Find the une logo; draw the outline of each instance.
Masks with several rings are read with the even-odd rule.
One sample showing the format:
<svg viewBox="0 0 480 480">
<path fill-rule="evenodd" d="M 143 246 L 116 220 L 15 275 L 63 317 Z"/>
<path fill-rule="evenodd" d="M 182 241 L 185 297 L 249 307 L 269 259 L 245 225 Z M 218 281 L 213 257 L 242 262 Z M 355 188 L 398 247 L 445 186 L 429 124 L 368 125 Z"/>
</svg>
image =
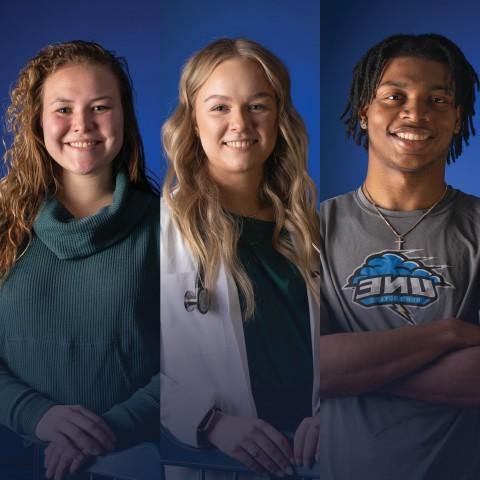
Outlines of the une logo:
<svg viewBox="0 0 480 480">
<path fill-rule="evenodd" d="M 423 258 L 410 258 L 399 252 L 384 251 L 373 254 L 366 258 L 362 265 L 358 267 L 348 279 L 344 289 L 349 288 L 353 289 L 353 301 L 364 307 L 373 307 L 386 306 L 409 323 L 415 324 L 411 312 L 406 306 L 427 307 L 438 299 L 438 287 L 453 288 L 437 270 L 447 268 L 443 266 L 436 266 L 426 265 Z"/>
</svg>

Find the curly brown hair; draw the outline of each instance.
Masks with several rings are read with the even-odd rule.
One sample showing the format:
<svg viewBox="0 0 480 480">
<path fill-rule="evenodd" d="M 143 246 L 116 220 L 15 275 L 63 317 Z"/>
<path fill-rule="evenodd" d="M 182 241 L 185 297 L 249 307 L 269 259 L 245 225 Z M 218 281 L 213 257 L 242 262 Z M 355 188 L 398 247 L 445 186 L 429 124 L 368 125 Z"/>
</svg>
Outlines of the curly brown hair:
<svg viewBox="0 0 480 480">
<path fill-rule="evenodd" d="M 133 89 L 126 61 L 94 42 L 78 40 L 47 46 L 28 62 L 22 70 L 11 92 L 11 102 L 6 113 L 6 125 L 10 143 L 4 156 L 6 174 L 0 182 L 0 279 L 5 279 L 16 261 L 26 249 L 31 239 L 31 230 L 37 214 L 47 195 L 57 195 L 61 190 L 59 169 L 46 150 L 41 123 L 43 88 L 46 78 L 61 68 L 69 64 L 91 64 L 100 65 L 111 71 L 118 83 L 122 103 L 124 122 L 124 136 L 122 148 L 114 161 L 114 170 L 126 168 L 131 183 L 143 191 L 157 193 L 154 182 L 148 179 L 145 170 L 144 150 L 134 110 Z"/>
</svg>

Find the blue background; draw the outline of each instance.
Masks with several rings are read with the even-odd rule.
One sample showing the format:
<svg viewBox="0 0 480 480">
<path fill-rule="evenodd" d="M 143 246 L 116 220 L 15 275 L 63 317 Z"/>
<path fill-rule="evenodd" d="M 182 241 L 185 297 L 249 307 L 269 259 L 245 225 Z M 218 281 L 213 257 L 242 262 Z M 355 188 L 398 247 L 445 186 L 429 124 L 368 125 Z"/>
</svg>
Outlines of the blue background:
<svg viewBox="0 0 480 480">
<path fill-rule="evenodd" d="M 1 1 L 0 6 L 0 30 L 2 37 L 0 44 L 0 110 L 2 118 L 2 134 L 4 130 L 4 112 L 9 102 L 9 92 L 16 80 L 19 71 L 29 59 L 47 44 L 79 39 L 96 41 L 106 48 L 127 59 L 135 90 L 136 110 L 146 152 L 148 168 L 159 176 L 160 168 L 160 93 L 160 37 L 159 30 L 161 11 L 161 4 L 157 1 L 92 1 L 94 0 L 76 2 L 39 0 L 35 1 L 18 0 L 14 2 Z"/>
<path fill-rule="evenodd" d="M 458 45 L 474 68 L 480 73 L 480 25 L 479 20 L 480 6 L 478 2 L 462 0 L 452 1 L 419 1 L 405 0 L 398 4 L 376 0 L 364 2 L 322 0 L 321 5 L 321 179 L 320 189 L 322 200 L 354 189 L 360 185 L 366 173 L 367 154 L 363 147 L 356 146 L 352 140 L 347 139 L 344 126 L 340 118 L 346 105 L 354 65 L 369 48 L 386 37 L 398 33 L 438 33 L 447 36 Z M 480 140 L 477 135 L 471 139 L 470 146 L 464 148 L 462 156 L 453 164 L 447 167 L 447 182 L 453 186 L 480 196 Z M 480 122 L 478 118 L 473 122 L 480 131 Z M 480 106 L 477 100 L 476 111 L 480 112 Z"/>
<path fill-rule="evenodd" d="M 173 110 L 177 100 L 177 88 L 181 67 L 190 55 L 211 41 L 222 36 L 245 36 L 260 42 L 279 56 L 287 65 L 291 73 L 294 103 L 307 124 L 310 138 L 310 172 L 319 186 L 320 61 L 319 2 L 315 0 L 247 0 L 237 4 L 223 1 L 208 0 L 197 1 L 187 0 L 87 1 L 74 3 L 62 1 L 20 1 L 0 3 L 0 30 L 2 37 L 0 44 L 0 110 L 3 131 L 3 114 L 9 102 L 9 92 L 22 66 L 46 44 L 76 39 L 94 40 L 127 59 L 136 92 L 136 110 L 145 146 L 148 167 L 162 178 L 165 171 L 165 162 L 161 153 L 160 140 L 161 125 Z"/>
<path fill-rule="evenodd" d="M 320 37 L 319 28 L 320 2 L 316 0 L 243 0 L 239 2 L 210 1 L 173 0 L 162 4 L 160 19 L 160 86 L 160 117 L 164 122 L 175 108 L 178 96 L 178 83 L 182 66 L 192 54 L 219 37 L 245 37 L 261 43 L 282 59 L 289 69 L 292 82 L 292 95 L 294 104 L 306 123 L 310 138 L 309 171 L 319 188 L 319 162 L 320 94 L 319 88 L 320 76 Z"/>
</svg>

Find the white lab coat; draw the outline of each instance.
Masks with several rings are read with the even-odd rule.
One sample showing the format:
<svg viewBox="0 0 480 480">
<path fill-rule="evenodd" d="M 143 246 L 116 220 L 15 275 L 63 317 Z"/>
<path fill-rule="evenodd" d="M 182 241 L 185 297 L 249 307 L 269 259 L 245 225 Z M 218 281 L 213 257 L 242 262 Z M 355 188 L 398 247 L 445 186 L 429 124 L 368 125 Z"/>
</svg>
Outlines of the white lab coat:
<svg viewBox="0 0 480 480">
<path fill-rule="evenodd" d="M 178 440 L 197 447 L 197 427 L 210 407 L 216 406 L 226 413 L 239 416 L 257 416 L 251 388 L 238 292 L 232 276 L 221 265 L 211 300 L 209 311 L 204 315 L 196 310 L 187 313 L 184 306 L 184 295 L 187 290 L 195 291 L 197 268 L 194 260 L 171 216 L 163 199 L 161 205 L 161 389 L 161 422 Z M 312 403 L 312 413 L 318 413 L 320 406 L 319 381 L 319 310 L 309 293 L 310 318 L 314 368 L 314 383 Z"/>
</svg>

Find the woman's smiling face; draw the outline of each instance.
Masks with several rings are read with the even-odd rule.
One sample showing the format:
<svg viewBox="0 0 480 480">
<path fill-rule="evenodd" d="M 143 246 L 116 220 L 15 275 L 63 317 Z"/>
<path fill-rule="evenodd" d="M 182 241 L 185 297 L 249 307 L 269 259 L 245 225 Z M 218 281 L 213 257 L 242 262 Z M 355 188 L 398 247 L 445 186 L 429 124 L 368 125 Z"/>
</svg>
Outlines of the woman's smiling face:
<svg viewBox="0 0 480 480">
<path fill-rule="evenodd" d="M 264 163 L 271 154 L 276 144 L 278 131 L 278 115 L 275 94 L 260 66 L 252 60 L 240 58 L 223 61 L 213 72 L 199 90 L 195 102 L 195 115 L 196 129 L 204 151 L 208 159 L 208 166 L 213 178 L 227 181 L 232 175 L 243 174 L 250 172 L 262 173 Z"/>
<path fill-rule="evenodd" d="M 116 79 L 109 69 L 97 64 L 81 63 L 83 64 L 68 64 L 46 78 L 43 87 L 42 112 L 41 120 L 46 150 L 55 162 L 63 168 L 65 174 L 83 175 L 94 174 L 112 170 L 112 162 L 120 151 L 123 143 L 123 111 L 118 84 Z"/>
</svg>

